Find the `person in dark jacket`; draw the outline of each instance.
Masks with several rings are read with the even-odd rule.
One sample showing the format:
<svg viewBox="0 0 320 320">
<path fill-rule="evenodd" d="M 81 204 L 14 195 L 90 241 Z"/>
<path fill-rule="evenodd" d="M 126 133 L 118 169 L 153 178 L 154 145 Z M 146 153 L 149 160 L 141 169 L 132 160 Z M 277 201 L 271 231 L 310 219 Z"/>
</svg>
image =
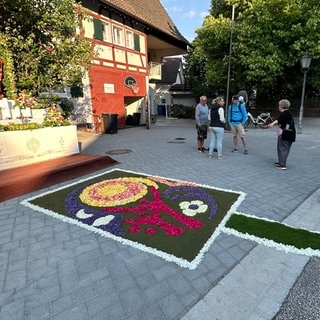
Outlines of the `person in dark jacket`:
<svg viewBox="0 0 320 320">
<path fill-rule="evenodd" d="M 217 146 L 218 158 L 219 160 L 222 159 L 222 145 L 224 134 L 224 130 L 225 124 L 224 109 L 223 107 L 225 102 L 223 97 L 216 97 L 212 102 L 212 106 L 209 113 L 209 130 L 211 138 L 209 146 L 209 158 L 212 158 L 213 156 L 214 147 Z"/>
<path fill-rule="evenodd" d="M 279 127 L 277 131 L 278 138 L 277 142 L 277 146 L 278 162 L 275 162 L 275 165 L 278 169 L 285 170 L 287 169 L 286 165 L 288 156 L 291 149 L 292 144 L 296 138 L 296 132 L 295 128 L 294 119 L 290 111 L 289 112 L 290 103 L 288 100 L 284 99 L 279 101 L 279 108 L 280 114 L 277 120 L 274 121 L 267 126 L 270 128 L 277 124 Z"/>
</svg>

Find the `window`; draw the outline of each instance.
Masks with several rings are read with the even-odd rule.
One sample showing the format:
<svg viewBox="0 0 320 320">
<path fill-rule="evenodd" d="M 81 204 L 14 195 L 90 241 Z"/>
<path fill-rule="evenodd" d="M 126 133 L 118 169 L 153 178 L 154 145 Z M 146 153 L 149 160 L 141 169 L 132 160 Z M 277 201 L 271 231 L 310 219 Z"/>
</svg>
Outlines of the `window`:
<svg viewBox="0 0 320 320">
<path fill-rule="evenodd" d="M 127 30 L 126 33 L 126 47 L 133 49 L 134 48 L 133 33 L 133 32 Z"/>
<path fill-rule="evenodd" d="M 123 45 L 123 29 L 116 26 L 113 26 L 113 43 L 119 45 Z"/>
<path fill-rule="evenodd" d="M 103 40 L 102 23 L 101 21 L 97 19 L 93 19 L 94 29 L 94 38 L 98 40 Z"/>
<path fill-rule="evenodd" d="M 134 50 L 141 52 L 140 51 L 140 36 L 137 34 L 132 35 L 134 36 Z"/>
<path fill-rule="evenodd" d="M 78 86 L 74 86 L 70 88 L 70 92 L 72 97 L 74 98 L 79 97 L 83 97 L 83 88 Z"/>
<path fill-rule="evenodd" d="M 94 38 L 98 40 L 108 41 L 111 42 L 110 33 L 110 24 L 106 22 L 102 22 L 102 21 L 97 19 L 93 19 L 94 29 Z"/>
<path fill-rule="evenodd" d="M 109 23 L 102 23 L 102 36 L 104 41 L 111 42 L 110 35 L 110 27 Z"/>
</svg>

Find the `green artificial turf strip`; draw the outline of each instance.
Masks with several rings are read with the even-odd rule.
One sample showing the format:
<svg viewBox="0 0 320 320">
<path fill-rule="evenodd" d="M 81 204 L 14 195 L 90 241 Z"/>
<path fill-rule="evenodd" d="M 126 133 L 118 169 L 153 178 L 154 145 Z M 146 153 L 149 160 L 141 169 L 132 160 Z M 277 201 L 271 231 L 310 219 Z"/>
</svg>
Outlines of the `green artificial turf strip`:
<svg viewBox="0 0 320 320">
<path fill-rule="evenodd" d="M 234 229 L 242 233 L 246 233 L 260 238 L 264 238 L 286 245 L 290 245 L 301 249 L 310 248 L 315 249 L 320 249 L 320 234 L 308 231 L 287 226 L 277 222 L 268 221 L 260 219 L 237 214 L 233 214 L 227 222 L 226 227 Z"/>
</svg>

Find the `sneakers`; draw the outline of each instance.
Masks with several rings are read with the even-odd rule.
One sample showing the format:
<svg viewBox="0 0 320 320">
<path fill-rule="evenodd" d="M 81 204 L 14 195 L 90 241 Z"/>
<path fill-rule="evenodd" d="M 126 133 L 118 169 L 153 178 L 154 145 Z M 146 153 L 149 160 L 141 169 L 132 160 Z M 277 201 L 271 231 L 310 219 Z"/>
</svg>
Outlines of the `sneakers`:
<svg viewBox="0 0 320 320">
<path fill-rule="evenodd" d="M 218 156 L 218 160 L 222 160 L 223 158 L 223 156 Z"/>
<path fill-rule="evenodd" d="M 287 167 L 285 166 L 283 166 L 279 164 L 279 165 L 276 166 L 277 169 L 282 170 L 287 170 Z"/>
<path fill-rule="evenodd" d="M 204 153 L 204 150 L 202 148 L 198 148 L 198 152 L 203 153 Z"/>
<path fill-rule="evenodd" d="M 239 149 L 235 147 L 231 152 L 235 153 L 239 151 Z M 248 150 L 245 149 L 244 152 L 245 155 L 248 155 Z"/>
<path fill-rule="evenodd" d="M 274 165 L 275 165 L 277 169 L 284 170 L 288 169 L 287 168 L 287 167 L 282 165 L 278 162 L 275 162 Z"/>
<path fill-rule="evenodd" d="M 205 151 L 209 151 L 209 148 L 207 148 L 203 147 L 202 149 L 203 153 Z"/>
</svg>

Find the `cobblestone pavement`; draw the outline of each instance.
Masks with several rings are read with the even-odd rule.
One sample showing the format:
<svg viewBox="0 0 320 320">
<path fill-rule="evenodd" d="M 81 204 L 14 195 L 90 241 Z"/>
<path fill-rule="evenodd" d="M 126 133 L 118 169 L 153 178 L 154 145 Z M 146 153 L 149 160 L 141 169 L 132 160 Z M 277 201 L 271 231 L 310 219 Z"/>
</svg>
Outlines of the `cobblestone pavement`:
<svg viewBox="0 0 320 320">
<path fill-rule="evenodd" d="M 184 269 L 174 264 L 80 228 L 34 211 L 21 205 L 22 200 L 40 192 L 36 192 L 0 203 L 0 320 L 39 320 L 93 320 L 104 319 L 130 320 L 217 319 L 221 320 L 236 319 L 271 319 L 277 315 L 278 319 L 287 319 L 284 310 L 288 310 L 291 301 L 297 301 L 303 297 L 299 294 L 307 285 L 308 274 L 319 267 L 319 259 L 280 251 L 223 233 L 216 240 L 205 255 L 203 260 L 195 270 Z M 298 136 L 292 148 L 285 171 L 277 170 L 272 163 L 276 160 L 276 135 L 273 129 L 248 128 L 247 133 L 250 154 L 232 153 L 232 139 L 229 131 L 224 134 L 224 160 L 209 159 L 207 154 L 196 152 L 196 134 L 193 121 L 178 119 L 167 120 L 159 118 L 156 124 L 148 130 L 143 126 L 120 130 L 115 135 L 79 132 L 83 153 L 104 155 L 111 152 L 114 159 L 119 161 L 118 168 L 194 182 L 248 193 L 238 211 L 287 223 L 299 227 L 320 231 L 319 200 L 320 119 L 305 118 L 303 124 L 303 134 Z M 51 190 L 69 183 L 65 182 L 47 189 Z M 117 152 L 126 149 L 131 152 Z"/>
</svg>

